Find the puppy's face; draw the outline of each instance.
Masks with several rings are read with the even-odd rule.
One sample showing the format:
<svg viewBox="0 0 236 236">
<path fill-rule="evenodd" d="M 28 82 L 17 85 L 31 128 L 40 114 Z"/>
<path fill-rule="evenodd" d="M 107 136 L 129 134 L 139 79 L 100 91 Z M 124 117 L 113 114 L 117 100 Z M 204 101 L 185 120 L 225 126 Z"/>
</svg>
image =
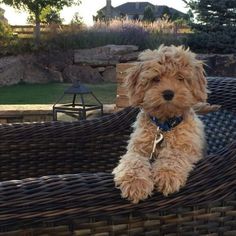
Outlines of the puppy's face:
<svg viewBox="0 0 236 236">
<path fill-rule="evenodd" d="M 206 81 L 202 64 L 202 62 L 197 60 L 194 54 L 187 50 L 185 50 L 181 47 L 170 46 L 172 47 L 162 47 L 158 50 L 154 51 L 148 51 L 141 54 L 141 59 L 145 57 L 145 61 L 141 62 L 130 71 L 127 78 L 128 91 L 131 105 L 141 107 L 151 115 L 159 117 L 160 119 L 164 119 L 178 115 L 182 115 L 187 110 L 195 104 L 199 102 L 203 102 L 207 100 L 206 85 Z"/>
</svg>

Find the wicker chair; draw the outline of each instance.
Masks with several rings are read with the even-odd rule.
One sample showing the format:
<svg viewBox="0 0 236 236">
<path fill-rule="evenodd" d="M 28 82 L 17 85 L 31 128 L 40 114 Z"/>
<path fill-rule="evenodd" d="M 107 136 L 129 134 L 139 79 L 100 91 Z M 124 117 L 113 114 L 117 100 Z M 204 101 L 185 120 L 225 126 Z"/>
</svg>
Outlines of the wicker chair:
<svg viewBox="0 0 236 236">
<path fill-rule="evenodd" d="M 166 235 L 170 236 L 175 235 L 236 235 L 236 107 L 236 79 L 228 78 L 208 78 L 210 91 L 209 102 L 222 105 L 222 110 L 201 117 L 206 125 L 206 129 L 208 145 L 208 154 L 204 160 L 200 161 L 190 177 L 186 186 L 179 192 L 164 198 L 159 192 L 147 200 L 135 205 L 126 200 L 121 199 L 119 190 L 115 189 L 111 171 L 117 163 L 120 155 L 124 153 L 131 129 L 131 125 L 134 121 L 137 114 L 137 109 L 128 108 L 115 114 L 98 119 L 70 123 L 62 122 L 19 124 L 5 124 L 0 126 L 0 181 L 0 236 L 25 235 L 52 235 L 56 236 L 75 235 Z"/>
</svg>

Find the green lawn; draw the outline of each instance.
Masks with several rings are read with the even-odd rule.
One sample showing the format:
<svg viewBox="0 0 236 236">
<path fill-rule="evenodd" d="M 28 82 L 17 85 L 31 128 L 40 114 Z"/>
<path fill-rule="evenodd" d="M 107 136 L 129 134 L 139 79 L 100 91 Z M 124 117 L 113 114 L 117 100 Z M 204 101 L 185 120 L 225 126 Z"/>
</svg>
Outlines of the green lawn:
<svg viewBox="0 0 236 236">
<path fill-rule="evenodd" d="M 65 89 L 72 85 L 71 84 L 59 83 L 51 83 L 47 84 L 22 84 L 6 87 L 0 87 L 0 105 L 9 104 L 54 104 L 57 100 L 63 93 Z M 105 83 L 96 85 L 86 84 L 86 86 L 92 90 L 92 91 L 103 104 L 111 104 L 115 102 L 116 94 L 116 89 L 117 85 L 114 83 Z M 68 101 L 72 99 L 71 97 L 68 97 Z M 92 102 L 89 98 L 87 102 Z"/>
</svg>

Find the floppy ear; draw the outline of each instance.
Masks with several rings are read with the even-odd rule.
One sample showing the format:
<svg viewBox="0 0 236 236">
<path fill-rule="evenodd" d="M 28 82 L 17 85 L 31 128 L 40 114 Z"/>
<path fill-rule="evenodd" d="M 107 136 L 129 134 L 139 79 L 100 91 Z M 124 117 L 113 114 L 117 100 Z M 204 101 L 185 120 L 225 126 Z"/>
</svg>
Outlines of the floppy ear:
<svg viewBox="0 0 236 236">
<path fill-rule="evenodd" d="M 125 79 L 125 85 L 128 91 L 129 102 L 131 106 L 138 106 L 143 102 L 144 94 L 144 86 L 142 82 L 142 80 L 139 76 L 142 70 L 142 63 L 139 63 L 131 68 L 127 71 L 127 75 Z"/>
<path fill-rule="evenodd" d="M 205 72 L 203 68 L 203 64 L 201 61 L 200 63 L 196 65 L 196 68 L 195 77 L 192 81 L 192 84 L 193 94 L 197 102 L 206 102 L 207 98 L 207 81 L 205 76 Z"/>
</svg>

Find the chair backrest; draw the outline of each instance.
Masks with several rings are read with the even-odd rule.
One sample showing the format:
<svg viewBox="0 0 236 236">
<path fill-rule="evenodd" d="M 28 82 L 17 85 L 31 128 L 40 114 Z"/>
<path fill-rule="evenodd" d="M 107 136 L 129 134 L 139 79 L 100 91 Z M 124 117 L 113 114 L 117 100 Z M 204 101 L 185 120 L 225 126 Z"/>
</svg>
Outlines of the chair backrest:
<svg viewBox="0 0 236 236">
<path fill-rule="evenodd" d="M 232 142 L 236 140 L 236 114 L 231 111 L 224 109 L 219 110 L 219 111 L 212 113 L 200 117 L 204 123 L 205 125 L 205 132 L 207 144 L 207 153 L 209 154 L 217 152 L 219 150 Z"/>
<path fill-rule="evenodd" d="M 203 121 L 205 125 L 205 129 L 207 144 L 208 145 L 207 150 L 208 154 L 215 153 L 220 149 L 236 140 L 236 78 L 209 77 L 208 78 L 208 87 L 211 93 L 209 95 L 208 102 L 211 104 L 217 104 L 222 106 L 220 110 L 200 117 Z"/>
</svg>

